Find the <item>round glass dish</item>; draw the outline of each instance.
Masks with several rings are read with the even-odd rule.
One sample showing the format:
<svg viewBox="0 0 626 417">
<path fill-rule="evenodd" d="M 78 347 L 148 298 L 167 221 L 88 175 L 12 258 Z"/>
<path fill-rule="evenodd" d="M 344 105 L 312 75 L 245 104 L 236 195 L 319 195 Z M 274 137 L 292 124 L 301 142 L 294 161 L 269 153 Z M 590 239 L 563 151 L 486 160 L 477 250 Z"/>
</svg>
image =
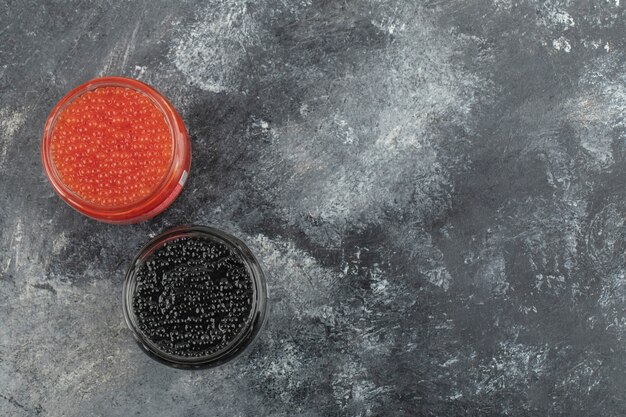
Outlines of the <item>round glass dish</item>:
<svg viewBox="0 0 626 417">
<path fill-rule="evenodd" d="M 132 263 L 127 273 L 123 289 L 123 309 L 125 320 L 135 339 L 143 351 L 157 361 L 176 368 L 193 369 L 214 367 L 226 363 L 244 352 L 253 342 L 265 323 L 268 295 L 266 281 L 259 263 L 245 244 L 233 236 L 214 228 L 203 226 L 181 226 L 169 230 L 155 237 L 143 247 Z M 147 262 L 155 263 L 155 252 L 172 250 L 172 243 L 181 242 L 185 238 L 199 238 L 227 248 L 229 252 L 239 258 L 244 266 L 251 283 L 251 295 L 249 299 L 250 310 L 243 325 L 217 351 L 201 356 L 184 356 L 167 351 L 141 329 L 141 318 L 137 316 L 136 294 L 141 294 L 138 279 L 139 274 L 146 270 Z M 186 304 L 191 292 L 178 288 L 167 295 L 165 290 L 159 293 L 158 304 L 152 299 L 141 301 L 159 310 L 167 305 L 170 294 L 174 294 Z M 161 275 L 157 273 L 153 275 L 155 280 L 163 281 L 166 274 L 170 277 L 174 274 L 174 266 Z M 186 282 L 198 282 L 197 276 L 192 273 Z M 201 332 L 209 333 L 208 326 L 195 335 L 197 337 Z M 167 259 L 167 265 L 176 265 L 176 262 Z M 208 322 L 205 318 L 205 322 L 200 324 L 199 328 L 203 329 Z M 193 266 L 185 265 L 184 271 L 192 270 Z M 152 284 L 145 283 L 149 288 L 153 288 Z M 198 313 L 197 306 L 190 307 L 196 309 L 194 313 Z M 209 280 L 217 280 L 213 276 Z M 208 294 L 210 298 L 216 294 Z M 167 314 L 171 314 L 171 308 Z"/>
<path fill-rule="evenodd" d="M 121 77 L 104 77 L 94 79 L 79 86 L 67 93 L 53 108 L 45 124 L 41 147 L 41 157 L 45 172 L 56 193 L 69 205 L 79 212 L 93 219 L 109 223 L 118 224 L 136 223 L 150 219 L 165 210 L 180 193 L 188 175 L 191 161 L 191 148 L 183 121 L 172 105 L 159 93 L 151 87 L 139 81 Z M 139 198 L 126 203 L 98 204 L 83 197 L 73 190 L 63 181 L 54 161 L 53 148 L 53 139 L 59 118 L 70 105 L 85 94 L 98 90 L 102 92 L 108 90 L 120 89 L 136 93 L 134 97 L 143 97 L 160 112 L 168 129 L 171 142 L 171 150 L 168 160 L 163 160 L 163 175 L 156 177 L 153 187 Z M 102 104 L 101 111 L 105 113 L 109 110 L 106 106 L 116 104 L 114 99 L 112 104 Z M 146 172 L 132 172 L 134 185 L 137 177 Z M 129 143 L 134 138 L 129 134 Z M 89 147 L 91 142 L 87 142 L 84 146 Z M 130 120 L 127 124 L 132 125 L 134 121 Z M 81 175 L 77 169 L 77 177 Z M 132 181 L 125 176 L 125 180 Z"/>
</svg>

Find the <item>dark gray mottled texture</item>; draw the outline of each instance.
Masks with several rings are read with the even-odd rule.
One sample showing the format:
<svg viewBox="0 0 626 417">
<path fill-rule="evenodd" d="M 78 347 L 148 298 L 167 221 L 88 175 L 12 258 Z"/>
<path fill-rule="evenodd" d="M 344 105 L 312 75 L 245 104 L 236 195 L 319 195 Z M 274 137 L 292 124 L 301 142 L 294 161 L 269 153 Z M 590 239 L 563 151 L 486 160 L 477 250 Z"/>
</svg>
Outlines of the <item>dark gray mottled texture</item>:
<svg viewBox="0 0 626 417">
<path fill-rule="evenodd" d="M 626 414 L 626 187 L 626 11 L 620 1 L 548 1 L 479 0 L 241 1 L 0 1 L 0 415 L 13 416 L 413 416 L 621 416 Z M 39 160 L 39 142 L 44 120 L 57 99 L 77 84 L 103 74 L 136 77 L 156 87 L 172 100 L 188 125 L 193 146 L 192 172 L 184 192 L 169 209 L 155 220 L 135 226 L 110 226 L 85 219 L 63 204 L 46 181 Z M 180 223 L 213 224 L 246 240 L 266 269 L 272 298 L 270 322 L 249 355 L 223 368 L 198 372 L 175 371 L 151 360 L 135 346 L 121 316 L 121 287 L 126 266 L 148 237 Z"/>
</svg>

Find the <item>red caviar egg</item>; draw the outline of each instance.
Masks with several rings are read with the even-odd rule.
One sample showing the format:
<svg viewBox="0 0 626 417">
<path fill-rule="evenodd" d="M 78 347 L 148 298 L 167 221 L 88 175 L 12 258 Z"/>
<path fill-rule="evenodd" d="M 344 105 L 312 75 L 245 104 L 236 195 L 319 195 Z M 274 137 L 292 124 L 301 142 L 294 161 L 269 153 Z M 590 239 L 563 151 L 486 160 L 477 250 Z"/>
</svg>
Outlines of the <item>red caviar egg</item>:
<svg viewBox="0 0 626 417">
<path fill-rule="evenodd" d="M 137 203 L 152 194 L 161 185 L 169 170 L 173 152 L 172 134 L 163 113 L 147 96 L 130 88 L 107 86 L 83 93 L 65 106 L 58 116 L 51 135 L 51 154 L 52 162 L 59 178 L 66 187 L 88 203 L 109 208 L 121 207 Z"/>
</svg>

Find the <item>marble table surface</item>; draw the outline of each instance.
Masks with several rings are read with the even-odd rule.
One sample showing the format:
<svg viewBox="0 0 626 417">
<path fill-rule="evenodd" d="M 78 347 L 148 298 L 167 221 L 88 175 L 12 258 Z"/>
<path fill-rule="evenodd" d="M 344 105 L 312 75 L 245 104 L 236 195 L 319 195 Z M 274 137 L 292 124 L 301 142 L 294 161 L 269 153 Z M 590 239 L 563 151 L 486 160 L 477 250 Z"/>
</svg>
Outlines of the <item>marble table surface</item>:
<svg viewBox="0 0 626 417">
<path fill-rule="evenodd" d="M 626 6 L 618 1 L 445 0 L 305 0 L 0 1 L 0 416 L 307 416 L 622 416 L 626 414 L 626 59 Z M 44 121 L 55 102 L 75 85 L 102 75 L 126 75 L 153 85 L 173 102 L 187 124 L 193 149 L 192 171 L 183 193 L 163 215 L 142 224 L 118 227 L 92 221 L 71 210 L 54 194 L 41 169 L 39 146 Z M 171 369 L 150 359 L 134 343 L 121 314 L 121 292 L 125 271 L 138 249 L 153 235 L 180 223 L 212 225 L 242 238 L 259 258 L 268 277 L 272 308 L 267 326 L 247 355 L 221 368 L 196 372 Z"/>
</svg>

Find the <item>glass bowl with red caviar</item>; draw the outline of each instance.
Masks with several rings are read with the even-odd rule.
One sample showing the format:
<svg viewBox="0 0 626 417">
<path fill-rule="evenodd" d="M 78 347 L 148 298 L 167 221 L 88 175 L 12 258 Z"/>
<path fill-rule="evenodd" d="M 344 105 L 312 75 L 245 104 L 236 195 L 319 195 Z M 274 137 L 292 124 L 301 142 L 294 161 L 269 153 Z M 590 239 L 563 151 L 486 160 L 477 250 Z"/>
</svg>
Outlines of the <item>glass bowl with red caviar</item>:
<svg viewBox="0 0 626 417">
<path fill-rule="evenodd" d="M 151 87 L 139 81 L 121 77 L 104 77 L 91 80 L 73 89 L 58 102 L 49 115 L 44 128 L 41 150 L 41 155 L 45 172 L 54 189 L 63 200 L 80 213 L 97 220 L 109 223 L 135 223 L 150 219 L 165 210 L 180 193 L 188 175 L 191 159 L 190 144 L 183 121 L 172 105 L 159 93 Z"/>
</svg>

